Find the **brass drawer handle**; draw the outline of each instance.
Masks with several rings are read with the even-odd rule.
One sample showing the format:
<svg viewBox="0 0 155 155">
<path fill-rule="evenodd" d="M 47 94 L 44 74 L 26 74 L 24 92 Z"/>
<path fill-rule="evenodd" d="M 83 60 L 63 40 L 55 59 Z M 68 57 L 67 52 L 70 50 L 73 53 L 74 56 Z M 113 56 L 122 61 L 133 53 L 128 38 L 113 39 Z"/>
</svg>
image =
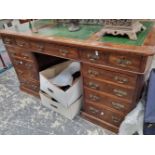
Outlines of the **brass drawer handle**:
<svg viewBox="0 0 155 155">
<path fill-rule="evenodd" d="M 114 80 L 118 82 L 117 83 L 123 84 L 128 83 L 128 79 L 126 78 L 121 77 L 117 76 L 116 77 L 115 75 Z"/>
<path fill-rule="evenodd" d="M 122 97 L 127 95 L 127 92 L 124 91 L 119 89 L 114 89 L 113 92 L 114 92 L 116 96 Z"/>
<path fill-rule="evenodd" d="M 17 72 L 21 75 L 23 75 L 24 72 L 20 70 L 17 70 Z"/>
<path fill-rule="evenodd" d="M 99 75 L 99 72 L 98 72 L 94 70 L 89 69 L 88 72 L 89 75 L 90 73 L 90 76 L 94 76 L 94 77 Z"/>
<path fill-rule="evenodd" d="M 132 62 L 131 61 L 126 59 L 127 58 L 118 58 L 117 60 L 116 58 L 116 63 L 123 67 L 125 67 L 132 64 Z"/>
<path fill-rule="evenodd" d="M 37 90 L 38 88 L 39 87 L 35 85 L 31 85 L 32 89 Z"/>
<path fill-rule="evenodd" d="M 100 111 L 92 107 L 89 107 L 89 111 L 94 114 L 98 114 L 99 112 Z"/>
<path fill-rule="evenodd" d="M 112 121 L 115 123 L 119 123 L 121 119 L 117 117 L 113 116 L 112 117 Z"/>
<path fill-rule="evenodd" d="M 116 109 L 119 110 L 124 109 L 125 106 L 119 103 L 115 102 L 111 102 L 112 106 Z"/>
<path fill-rule="evenodd" d="M 26 68 L 31 69 L 32 68 L 32 64 L 30 64 L 26 63 L 25 66 Z"/>
<path fill-rule="evenodd" d="M 100 99 L 101 98 L 95 95 L 90 94 L 89 97 L 90 100 L 95 101 L 99 101 Z"/>
<path fill-rule="evenodd" d="M 16 44 L 21 47 L 24 47 L 22 46 L 26 45 L 26 43 L 21 41 L 17 41 Z"/>
<path fill-rule="evenodd" d="M 68 50 L 64 49 L 59 49 L 59 51 L 61 55 L 65 56 L 70 52 Z"/>
<path fill-rule="evenodd" d="M 43 50 L 44 46 L 43 44 L 36 44 L 36 45 L 39 50 Z"/>
<path fill-rule="evenodd" d="M 98 50 L 97 52 L 96 50 L 95 53 L 91 53 L 91 54 L 89 53 L 87 54 L 87 58 L 91 61 L 95 61 L 99 59 L 100 59 L 99 54 Z"/>
<path fill-rule="evenodd" d="M 4 41 L 5 44 L 11 44 L 11 39 L 7 38 L 5 38 Z"/>
<path fill-rule="evenodd" d="M 99 85 L 92 82 L 89 82 L 88 85 L 90 88 L 98 90 L 99 89 Z"/>
</svg>

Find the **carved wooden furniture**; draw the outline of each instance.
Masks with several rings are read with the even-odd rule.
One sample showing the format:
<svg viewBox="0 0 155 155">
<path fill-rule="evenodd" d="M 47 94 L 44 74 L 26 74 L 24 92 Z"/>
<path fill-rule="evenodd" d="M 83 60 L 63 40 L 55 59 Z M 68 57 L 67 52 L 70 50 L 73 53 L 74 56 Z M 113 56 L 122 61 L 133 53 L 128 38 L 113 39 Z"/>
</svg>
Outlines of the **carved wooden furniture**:
<svg viewBox="0 0 155 155">
<path fill-rule="evenodd" d="M 116 35 L 126 35 L 132 40 L 137 40 L 137 33 L 141 31 L 141 30 L 145 30 L 145 28 L 138 20 L 128 19 L 106 19 L 104 23 L 104 28 L 102 29 L 102 33 L 100 34 L 104 35 L 107 34 L 111 34 L 115 36 Z"/>
<path fill-rule="evenodd" d="M 55 36 L 47 36 L 39 34 L 35 34 L 30 31 L 26 32 L 17 32 L 9 30 L 4 30 L 0 31 L 1 36 L 11 58 L 20 82 L 20 89 L 33 95 L 38 95 L 39 89 L 39 71 L 52 64 L 55 64 L 66 59 L 70 59 L 81 62 L 82 67 L 81 70 L 83 78 L 84 100 L 83 108 L 81 112 L 81 116 L 92 122 L 115 132 L 117 132 L 120 124 L 128 112 L 129 112 L 134 108 L 140 97 L 151 63 L 152 58 L 155 52 L 155 27 L 153 27 L 147 35 L 142 45 L 139 46 L 100 42 L 97 33 L 94 33 L 86 39 L 66 38 Z"/>
</svg>

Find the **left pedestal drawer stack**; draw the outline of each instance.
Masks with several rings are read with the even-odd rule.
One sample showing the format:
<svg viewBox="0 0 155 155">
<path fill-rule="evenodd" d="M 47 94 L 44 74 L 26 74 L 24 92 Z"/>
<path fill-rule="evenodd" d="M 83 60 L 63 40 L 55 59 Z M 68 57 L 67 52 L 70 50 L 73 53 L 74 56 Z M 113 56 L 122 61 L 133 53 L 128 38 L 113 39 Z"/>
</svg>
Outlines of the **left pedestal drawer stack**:
<svg viewBox="0 0 155 155">
<path fill-rule="evenodd" d="M 32 52 L 29 52 L 23 49 L 24 48 L 10 46 L 6 46 L 10 57 L 15 68 L 15 70 L 17 74 L 18 78 L 20 82 L 20 88 L 25 91 L 31 94 L 33 94 L 37 96 L 39 95 L 39 81 L 38 66 L 36 62 L 35 58 Z"/>
</svg>

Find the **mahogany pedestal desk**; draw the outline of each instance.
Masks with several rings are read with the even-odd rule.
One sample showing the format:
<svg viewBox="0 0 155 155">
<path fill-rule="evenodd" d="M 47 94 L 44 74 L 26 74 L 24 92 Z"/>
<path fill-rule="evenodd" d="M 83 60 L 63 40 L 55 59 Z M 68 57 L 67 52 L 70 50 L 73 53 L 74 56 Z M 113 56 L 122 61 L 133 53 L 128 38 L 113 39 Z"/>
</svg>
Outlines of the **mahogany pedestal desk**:
<svg viewBox="0 0 155 155">
<path fill-rule="evenodd" d="M 155 27 L 152 27 L 146 36 L 141 45 L 133 45 L 105 42 L 100 39 L 97 34 L 101 31 L 98 30 L 91 33 L 84 39 L 76 38 L 76 35 L 72 37 L 56 36 L 51 34 L 45 35 L 42 33 L 32 33 L 30 30 L 25 32 L 18 32 L 11 30 L 1 30 L 0 34 L 6 47 L 13 64 L 19 80 L 20 82 L 20 89 L 32 95 L 39 96 L 39 71 L 42 70 L 51 65 L 64 60 L 60 58 L 70 59 L 81 62 L 81 71 L 83 79 L 84 99 L 84 104 L 81 113 L 82 117 L 92 122 L 108 129 L 114 132 L 118 132 L 119 127 L 127 113 L 131 111 L 136 105 L 139 99 L 151 64 L 152 58 L 155 52 Z"/>
</svg>

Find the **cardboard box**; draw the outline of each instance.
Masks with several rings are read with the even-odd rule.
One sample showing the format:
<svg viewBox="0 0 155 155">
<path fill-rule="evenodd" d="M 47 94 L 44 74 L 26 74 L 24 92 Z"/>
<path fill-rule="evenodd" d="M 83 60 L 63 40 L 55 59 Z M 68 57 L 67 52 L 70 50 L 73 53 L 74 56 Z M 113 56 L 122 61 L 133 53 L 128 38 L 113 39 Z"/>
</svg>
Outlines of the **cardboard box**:
<svg viewBox="0 0 155 155">
<path fill-rule="evenodd" d="M 83 89 L 82 88 L 82 78 L 80 77 L 76 79 L 71 87 L 65 91 L 63 90 L 59 87 L 55 85 L 50 82 L 49 81 L 49 80 L 57 75 L 66 68 L 68 67 L 68 65 L 73 61 L 69 61 L 56 65 L 41 72 L 40 73 L 40 89 L 45 92 L 49 95 L 51 96 L 63 105 L 63 106 L 68 107 L 78 99 L 82 94 Z"/>
<path fill-rule="evenodd" d="M 64 116 L 70 119 L 72 119 L 78 114 L 79 114 L 81 108 L 82 102 L 82 97 L 81 97 L 67 108 L 65 107 L 61 104 L 52 98 L 47 94 L 44 92 L 40 91 L 40 95 L 42 103 L 42 105 L 54 111 L 59 113 Z"/>
</svg>

